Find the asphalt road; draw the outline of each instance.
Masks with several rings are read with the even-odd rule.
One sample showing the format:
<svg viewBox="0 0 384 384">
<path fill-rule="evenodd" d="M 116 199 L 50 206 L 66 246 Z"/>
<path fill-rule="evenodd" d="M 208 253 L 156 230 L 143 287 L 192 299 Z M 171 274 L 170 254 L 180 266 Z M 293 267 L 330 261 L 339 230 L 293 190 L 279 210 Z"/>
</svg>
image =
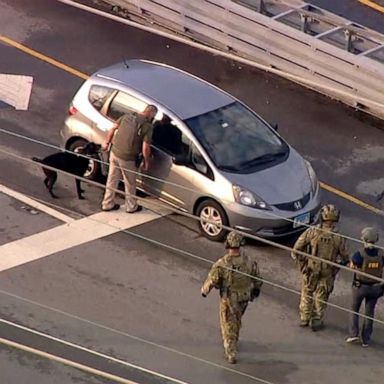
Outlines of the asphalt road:
<svg viewBox="0 0 384 384">
<path fill-rule="evenodd" d="M 50 362 L 43 358 L 39 358 L 32 356 L 26 352 L 22 352 L 11 347 L 6 347 L 0 346 L 0 358 L 1 380 L 5 383 L 21 383 L 26 382 L 44 384 L 53 384 L 52 378 L 54 377 L 56 382 L 72 384 L 114 384 L 114 381 L 105 380 L 101 380 L 96 376 L 84 373 L 76 369 L 63 366 L 61 363 Z M 46 372 L 52 373 L 48 376 Z"/>
<path fill-rule="evenodd" d="M 337 383 L 381 382 L 383 373 L 384 327 L 377 324 L 372 347 L 367 350 L 343 344 L 349 315 L 336 309 L 329 310 L 326 330 L 319 335 L 297 328 L 297 295 L 266 285 L 260 300 L 251 305 L 245 317 L 241 338 L 239 364 L 233 367 L 223 362 L 217 320 L 217 295 L 212 293 L 206 301 L 199 296 L 199 289 L 208 269 L 209 263 L 193 258 L 191 254 L 213 261 L 222 254 L 222 245 L 209 242 L 197 234 L 195 222 L 177 215 L 169 215 L 121 232 L 69 247 L 33 262 L 0 272 L 0 317 L 170 377 L 192 383 L 251 383 L 263 380 L 274 383 Z M 286 81 L 174 42 L 46 0 L 26 1 L 0 0 L 0 34 L 85 73 L 126 58 L 144 58 L 169 63 L 199 76 L 238 96 L 270 121 L 278 123 L 283 136 L 312 162 L 321 180 L 381 209 L 375 197 L 384 187 L 382 172 L 384 134 L 382 122 L 356 113 L 349 108 Z M 29 111 L 0 110 L 0 128 L 54 145 L 59 144 L 59 130 L 71 98 L 82 80 L 71 74 L 5 44 L 0 46 L 0 72 L 35 76 Z M 76 219 L 81 215 L 96 215 L 103 191 L 95 187 L 86 186 L 87 200 L 79 202 L 75 197 L 74 182 L 66 177 L 60 177 L 57 192 L 62 198 L 55 202 L 45 194 L 40 169 L 22 159 L 49 153 L 53 150 L 40 144 L 1 133 L 0 147 L 1 166 L 0 183 L 25 194 L 55 205 L 57 209 Z M 42 212 L 35 212 L 16 199 L 0 194 L 1 214 L 0 246 L 62 226 L 62 222 Z M 32 372 L 41 375 L 41 382 L 71 383 L 72 370 L 60 372 L 49 364 L 6 347 L 0 351 L 0 366 L 8 368 L 5 384 L 16 378 L 18 383 L 29 383 Z M 299 289 L 299 276 L 285 251 L 252 243 L 246 251 L 256 254 L 265 278 L 293 289 Z M 324 192 L 324 201 L 338 204 L 342 209 L 341 232 L 356 236 L 364 225 L 375 225 L 383 230 L 383 218 L 351 202 Z M 59 354 L 60 348 L 56 343 L 34 339 L 17 329 L 11 331 L 0 324 L 1 334 L 40 349 L 49 348 L 50 353 Z M 350 278 L 349 274 L 341 274 L 331 302 L 348 307 Z M 111 364 L 97 360 L 91 352 L 80 355 L 64 351 L 79 361 L 107 371 Z M 126 367 L 114 366 L 112 372 L 140 382 L 157 382 L 156 373 L 144 379 Z M 384 320 L 383 303 L 378 308 L 378 318 Z M 103 382 L 101 378 L 93 377 L 87 382 Z M 174 247 L 172 251 L 152 241 Z M 58 237 L 57 241 L 65 244 L 69 239 Z M 181 253 L 178 248 L 192 254 Z"/>
<path fill-rule="evenodd" d="M 312 0 L 308 2 L 339 15 L 347 19 L 355 22 L 380 32 L 384 34 L 384 26 L 382 21 L 383 15 L 382 13 L 366 5 L 360 3 L 356 0 L 339 0 L 335 1 L 329 0 Z M 384 5 L 381 0 L 377 0 L 372 2 L 380 5 Z"/>
</svg>

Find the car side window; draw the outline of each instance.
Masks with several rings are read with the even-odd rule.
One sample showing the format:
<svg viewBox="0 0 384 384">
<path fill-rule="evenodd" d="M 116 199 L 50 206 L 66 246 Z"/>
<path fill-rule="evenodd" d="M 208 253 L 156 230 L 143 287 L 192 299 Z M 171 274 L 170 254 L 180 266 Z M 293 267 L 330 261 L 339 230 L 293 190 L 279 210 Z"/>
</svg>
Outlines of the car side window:
<svg viewBox="0 0 384 384">
<path fill-rule="evenodd" d="M 115 91 L 111 88 L 106 87 L 98 85 L 92 85 L 90 89 L 88 97 L 89 101 L 93 106 L 96 110 L 100 111 L 101 110 L 103 106 L 112 95 Z"/>
<path fill-rule="evenodd" d="M 173 156 L 177 155 L 181 153 L 182 143 L 182 137 L 183 135 L 179 128 L 169 119 L 163 117 L 163 119 L 154 122 L 153 131 L 152 144 L 161 149 L 170 155 Z"/>
<path fill-rule="evenodd" d="M 152 144 L 173 157 L 177 157 L 185 162 L 185 165 L 196 170 L 201 173 L 213 179 L 213 174 L 209 166 L 198 149 L 193 143 L 177 126 L 172 123 L 172 121 L 165 116 L 163 119 L 154 123 L 154 128 L 152 140 Z"/>
<path fill-rule="evenodd" d="M 131 113 L 135 113 L 143 111 L 147 105 L 147 104 L 140 100 L 130 95 L 120 91 L 113 97 L 108 107 L 106 112 L 106 116 L 116 121 L 124 114 Z"/>
</svg>

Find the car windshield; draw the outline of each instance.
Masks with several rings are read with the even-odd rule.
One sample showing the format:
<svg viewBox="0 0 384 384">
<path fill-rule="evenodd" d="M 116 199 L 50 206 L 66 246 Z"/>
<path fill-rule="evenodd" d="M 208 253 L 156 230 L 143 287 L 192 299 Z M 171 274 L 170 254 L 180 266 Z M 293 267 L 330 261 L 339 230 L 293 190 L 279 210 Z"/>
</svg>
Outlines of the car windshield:
<svg viewBox="0 0 384 384">
<path fill-rule="evenodd" d="M 217 167 L 224 170 L 233 171 L 239 171 L 271 162 L 282 157 L 288 153 L 288 146 L 259 117 L 239 102 L 235 102 L 218 109 L 186 120 L 185 122 L 189 127 L 205 149 Z"/>
</svg>

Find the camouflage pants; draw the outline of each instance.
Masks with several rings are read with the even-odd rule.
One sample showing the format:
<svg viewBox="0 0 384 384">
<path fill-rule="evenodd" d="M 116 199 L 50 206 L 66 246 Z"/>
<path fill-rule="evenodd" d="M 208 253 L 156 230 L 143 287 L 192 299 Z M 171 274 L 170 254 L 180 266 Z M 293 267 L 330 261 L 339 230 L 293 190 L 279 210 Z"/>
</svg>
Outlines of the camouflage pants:
<svg viewBox="0 0 384 384">
<path fill-rule="evenodd" d="M 302 321 L 323 320 L 329 296 L 333 290 L 335 277 L 331 275 L 325 277 L 318 274 L 303 274 L 300 307 L 300 316 Z"/>
<path fill-rule="evenodd" d="M 235 357 L 237 349 L 237 342 L 239 338 L 239 334 L 241 326 L 241 319 L 247 307 L 248 302 L 231 302 L 227 299 L 221 299 L 220 304 L 220 321 L 222 337 L 223 338 L 224 350 L 227 357 L 231 356 Z"/>
</svg>

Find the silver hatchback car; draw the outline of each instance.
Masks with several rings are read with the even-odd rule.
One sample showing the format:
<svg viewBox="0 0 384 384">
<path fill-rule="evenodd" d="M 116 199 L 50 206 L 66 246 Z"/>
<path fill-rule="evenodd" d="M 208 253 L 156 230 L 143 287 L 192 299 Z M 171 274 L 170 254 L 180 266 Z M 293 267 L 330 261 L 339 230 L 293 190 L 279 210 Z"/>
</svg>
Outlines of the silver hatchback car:
<svg viewBox="0 0 384 384">
<path fill-rule="evenodd" d="M 147 172 L 139 177 L 138 184 L 141 189 L 180 210 L 200 216 L 199 228 L 206 237 L 213 240 L 222 240 L 227 232 L 221 226 L 228 225 L 263 237 L 272 238 L 288 235 L 302 230 L 304 225 L 316 222 L 320 203 L 318 180 L 310 164 L 305 160 L 263 119 L 236 98 L 205 81 L 183 71 L 163 64 L 141 60 L 129 60 L 98 71 L 85 81 L 73 99 L 61 135 L 65 149 L 74 150 L 86 141 L 92 141 L 100 144 L 104 142 L 108 131 L 122 114 L 140 112 L 149 104 L 154 104 L 160 109 L 155 119 L 152 147 L 152 158 Z M 96 161 L 91 161 L 88 177 L 92 179 L 107 172 L 107 168 Z"/>
</svg>

